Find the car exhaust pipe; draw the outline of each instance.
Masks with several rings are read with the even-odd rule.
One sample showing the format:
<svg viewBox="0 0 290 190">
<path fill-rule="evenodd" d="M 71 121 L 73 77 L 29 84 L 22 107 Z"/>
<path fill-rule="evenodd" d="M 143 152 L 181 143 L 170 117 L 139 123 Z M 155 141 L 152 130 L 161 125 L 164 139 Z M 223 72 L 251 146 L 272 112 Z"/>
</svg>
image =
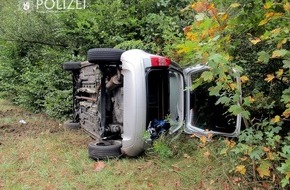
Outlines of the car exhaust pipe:
<svg viewBox="0 0 290 190">
<path fill-rule="evenodd" d="M 112 90 L 121 85 L 122 83 L 122 76 L 120 71 L 118 70 L 116 75 L 115 75 L 112 77 L 111 77 L 110 81 L 107 82 L 106 87 L 108 90 Z"/>
</svg>

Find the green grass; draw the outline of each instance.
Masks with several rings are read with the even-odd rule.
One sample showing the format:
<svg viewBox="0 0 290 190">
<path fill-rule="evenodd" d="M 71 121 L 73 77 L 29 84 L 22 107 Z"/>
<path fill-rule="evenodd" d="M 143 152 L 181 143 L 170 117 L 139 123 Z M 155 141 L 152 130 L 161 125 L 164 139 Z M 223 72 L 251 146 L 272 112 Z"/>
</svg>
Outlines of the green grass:
<svg viewBox="0 0 290 190">
<path fill-rule="evenodd" d="M 185 135 L 182 135 L 182 140 L 172 143 L 173 154 L 170 158 L 161 157 L 155 153 L 150 152 L 138 158 L 129 158 L 113 159 L 105 162 L 105 168 L 98 172 L 94 170 L 95 161 L 88 158 L 87 145 L 91 140 L 84 132 L 80 131 L 72 132 L 63 130 L 59 121 L 50 119 L 43 115 L 37 114 L 33 114 L 12 105 L 8 102 L 4 100 L 0 100 L 0 113 L 3 115 L 0 118 L 0 189 L 7 190 L 38 189 L 36 190 L 57 189 L 86 189 L 123 190 L 163 189 L 167 190 L 182 189 L 208 189 L 212 190 L 217 189 L 239 189 L 230 183 L 228 172 L 232 166 L 227 157 L 220 156 L 216 150 L 220 145 L 219 141 L 210 144 L 204 147 L 200 147 L 200 142 Z M 20 125 L 18 121 L 21 118 L 28 122 L 26 125 Z M 210 152 L 209 156 L 204 155 L 205 152 Z M 9 126 L 15 130 L 8 130 Z"/>
</svg>

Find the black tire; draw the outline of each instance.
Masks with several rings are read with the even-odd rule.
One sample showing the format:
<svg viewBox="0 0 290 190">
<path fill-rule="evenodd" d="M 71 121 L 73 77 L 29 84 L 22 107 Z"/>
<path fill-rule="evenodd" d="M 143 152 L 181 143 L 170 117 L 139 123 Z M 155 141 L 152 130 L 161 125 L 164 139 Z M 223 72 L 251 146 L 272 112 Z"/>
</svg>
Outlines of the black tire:
<svg viewBox="0 0 290 190">
<path fill-rule="evenodd" d="M 63 65 L 63 69 L 68 71 L 79 70 L 81 67 L 81 62 L 65 62 Z"/>
<path fill-rule="evenodd" d="M 126 51 L 123 50 L 111 48 L 96 48 L 88 50 L 88 61 L 92 63 L 109 65 L 114 64 L 119 64 L 121 63 L 120 59 L 121 55 Z"/>
<path fill-rule="evenodd" d="M 121 157 L 121 141 L 113 140 L 108 140 L 106 141 L 102 141 L 98 142 L 94 141 L 90 143 L 89 142 L 88 149 L 89 157 L 92 159 L 96 160 L 100 160 L 111 158 Z"/>
<path fill-rule="evenodd" d="M 64 122 L 63 126 L 65 130 L 77 130 L 81 128 L 80 124 L 79 123 L 75 123 L 72 121 L 68 121 Z"/>
</svg>

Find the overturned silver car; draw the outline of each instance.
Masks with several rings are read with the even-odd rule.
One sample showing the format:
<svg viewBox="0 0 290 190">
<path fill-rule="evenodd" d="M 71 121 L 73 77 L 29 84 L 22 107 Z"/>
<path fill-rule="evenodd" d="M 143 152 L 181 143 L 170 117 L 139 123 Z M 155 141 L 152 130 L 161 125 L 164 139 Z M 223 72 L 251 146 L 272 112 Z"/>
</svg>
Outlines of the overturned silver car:
<svg viewBox="0 0 290 190">
<path fill-rule="evenodd" d="M 209 70 L 209 67 L 205 65 L 197 65 L 183 70 L 180 66 L 169 59 L 158 55 L 153 55 L 137 49 L 127 51 L 110 48 L 97 48 L 88 50 L 88 61 L 80 62 L 68 62 L 63 64 L 64 69 L 72 72 L 73 78 L 73 120 L 64 124 L 68 127 L 73 128 L 81 127 L 96 140 L 89 144 L 89 156 L 94 159 L 102 159 L 121 155 L 136 156 L 143 152 L 145 140 L 144 135 L 146 131 L 150 131 L 152 138 L 156 138 L 163 132 L 173 133 L 182 128 L 186 133 L 200 135 L 217 134 L 231 137 L 235 137 L 239 134 L 241 126 L 241 115 L 235 116 L 228 114 L 224 114 L 226 110 L 222 105 L 215 105 L 216 97 L 207 95 L 207 90 L 210 84 L 200 86 L 194 90 L 191 90 L 192 82 L 205 71 Z"/>
</svg>

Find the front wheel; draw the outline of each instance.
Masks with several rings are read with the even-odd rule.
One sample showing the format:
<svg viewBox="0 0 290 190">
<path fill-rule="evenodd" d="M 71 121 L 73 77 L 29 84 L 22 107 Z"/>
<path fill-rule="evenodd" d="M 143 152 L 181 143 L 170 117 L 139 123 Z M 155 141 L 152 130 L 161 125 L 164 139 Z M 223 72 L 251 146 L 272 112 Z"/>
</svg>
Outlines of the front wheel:
<svg viewBox="0 0 290 190">
<path fill-rule="evenodd" d="M 109 140 L 105 141 L 102 141 L 98 142 L 94 141 L 90 143 L 89 142 L 88 149 L 89 157 L 95 160 L 104 159 L 113 158 L 121 156 L 121 141 L 113 140 Z"/>
</svg>

